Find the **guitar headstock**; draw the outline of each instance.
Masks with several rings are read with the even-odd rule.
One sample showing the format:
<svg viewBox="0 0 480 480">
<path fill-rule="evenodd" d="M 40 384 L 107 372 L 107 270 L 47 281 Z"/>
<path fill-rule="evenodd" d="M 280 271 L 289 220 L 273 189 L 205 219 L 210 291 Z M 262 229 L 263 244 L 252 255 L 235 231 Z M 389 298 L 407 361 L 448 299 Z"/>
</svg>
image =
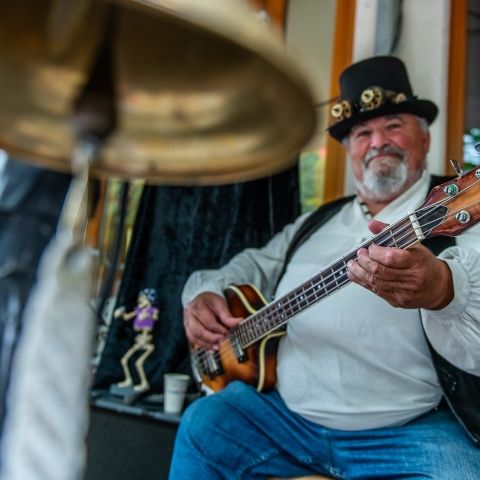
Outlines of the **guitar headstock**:
<svg viewBox="0 0 480 480">
<path fill-rule="evenodd" d="M 454 236 L 459 235 L 480 221 L 480 166 L 466 173 L 462 173 L 457 177 L 443 184 L 436 187 L 432 190 L 422 208 L 430 206 L 438 205 L 442 207 L 444 219 L 429 232 L 428 236 L 435 236 L 439 235 Z"/>
</svg>

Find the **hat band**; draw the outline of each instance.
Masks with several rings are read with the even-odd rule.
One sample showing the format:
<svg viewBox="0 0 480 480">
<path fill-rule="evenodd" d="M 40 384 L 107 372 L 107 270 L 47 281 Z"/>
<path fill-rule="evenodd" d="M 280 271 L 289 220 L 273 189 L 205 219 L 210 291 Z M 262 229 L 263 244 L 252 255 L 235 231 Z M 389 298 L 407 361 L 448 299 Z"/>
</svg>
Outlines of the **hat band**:
<svg viewBox="0 0 480 480">
<path fill-rule="evenodd" d="M 417 97 L 411 96 L 404 93 L 384 89 L 378 86 L 371 86 L 362 91 L 359 101 L 341 100 L 333 105 L 330 111 L 330 126 L 347 119 L 358 113 L 374 110 L 389 104 L 398 104 L 408 100 L 412 100 Z"/>
</svg>

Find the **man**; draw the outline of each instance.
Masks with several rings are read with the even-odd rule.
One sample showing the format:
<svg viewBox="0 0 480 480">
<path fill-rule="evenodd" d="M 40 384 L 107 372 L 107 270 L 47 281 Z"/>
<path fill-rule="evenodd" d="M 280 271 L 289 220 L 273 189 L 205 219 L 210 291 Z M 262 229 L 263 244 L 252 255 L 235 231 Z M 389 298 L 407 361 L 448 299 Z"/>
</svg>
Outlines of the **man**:
<svg viewBox="0 0 480 480">
<path fill-rule="evenodd" d="M 322 473 L 337 478 L 401 478 L 474 479 L 480 476 L 479 423 L 480 321 L 480 229 L 475 227 L 454 241 L 442 238 L 428 246 L 439 255 L 419 243 L 407 249 L 370 245 L 347 262 L 349 284 L 292 319 L 280 343 L 277 358 L 277 381 L 274 391 L 260 393 L 245 383 L 233 382 L 216 394 L 197 401 L 186 412 L 179 428 L 171 471 L 172 480 L 195 478 L 216 479 L 284 477 Z M 227 333 L 241 321 L 231 315 L 221 292 L 230 284 L 252 283 L 268 296 L 278 298 L 353 249 L 385 226 L 407 216 L 423 203 L 432 185 L 425 169 L 430 140 L 428 126 L 435 118 L 438 110 L 432 102 L 414 97 L 403 62 L 393 57 L 374 57 L 350 66 L 341 76 L 342 98 L 333 108 L 329 133 L 344 145 L 351 160 L 358 195 L 304 216 L 275 236 L 263 249 L 243 251 L 220 270 L 196 272 L 189 278 L 184 291 L 186 333 L 190 341 L 202 348 L 216 350 Z M 455 410 L 455 415 L 444 406 L 444 395 Z"/>
</svg>

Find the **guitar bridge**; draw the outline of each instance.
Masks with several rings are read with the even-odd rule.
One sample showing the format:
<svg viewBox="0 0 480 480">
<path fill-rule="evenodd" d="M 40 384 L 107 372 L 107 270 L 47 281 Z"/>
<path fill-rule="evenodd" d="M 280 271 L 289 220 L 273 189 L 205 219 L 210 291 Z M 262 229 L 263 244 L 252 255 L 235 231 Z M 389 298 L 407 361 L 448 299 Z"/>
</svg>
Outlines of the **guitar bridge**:
<svg viewBox="0 0 480 480">
<path fill-rule="evenodd" d="M 207 376 L 213 379 L 217 376 L 224 374 L 224 370 L 220 360 L 218 352 L 204 350 L 200 348 L 191 351 L 191 360 L 193 375 L 200 383 L 203 377 Z"/>
</svg>

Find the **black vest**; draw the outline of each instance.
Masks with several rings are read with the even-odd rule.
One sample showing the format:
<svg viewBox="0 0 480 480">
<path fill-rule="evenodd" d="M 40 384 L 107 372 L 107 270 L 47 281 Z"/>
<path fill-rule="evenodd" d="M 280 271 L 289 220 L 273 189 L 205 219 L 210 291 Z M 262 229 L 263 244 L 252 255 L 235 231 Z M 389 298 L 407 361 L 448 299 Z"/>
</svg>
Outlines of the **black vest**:
<svg viewBox="0 0 480 480">
<path fill-rule="evenodd" d="M 480 377 L 467 373 L 451 364 L 434 349 L 427 338 L 433 361 L 444 395 L 444 397 L 452 412 L 465 429 L 475 443 L 480 444 Z M 296 250 L 317 230 L 335 215 L 346 204 L 352 201 L 355 196 L 349 196 L 328 203 L 320 207 L 311 214 L 300 227 L 294 236 L 286 253 L 283 268 L 278 278 L 277 286 L 284 274 L 288 264 Z M 455 237 L 438 236 L 427 239 L 421 242 L 436 255 L 448 247 L 455 245 Z M 448 181 L 451 177 L 432 176 L 429 191 L 434 187 Z"/>
</svg>

